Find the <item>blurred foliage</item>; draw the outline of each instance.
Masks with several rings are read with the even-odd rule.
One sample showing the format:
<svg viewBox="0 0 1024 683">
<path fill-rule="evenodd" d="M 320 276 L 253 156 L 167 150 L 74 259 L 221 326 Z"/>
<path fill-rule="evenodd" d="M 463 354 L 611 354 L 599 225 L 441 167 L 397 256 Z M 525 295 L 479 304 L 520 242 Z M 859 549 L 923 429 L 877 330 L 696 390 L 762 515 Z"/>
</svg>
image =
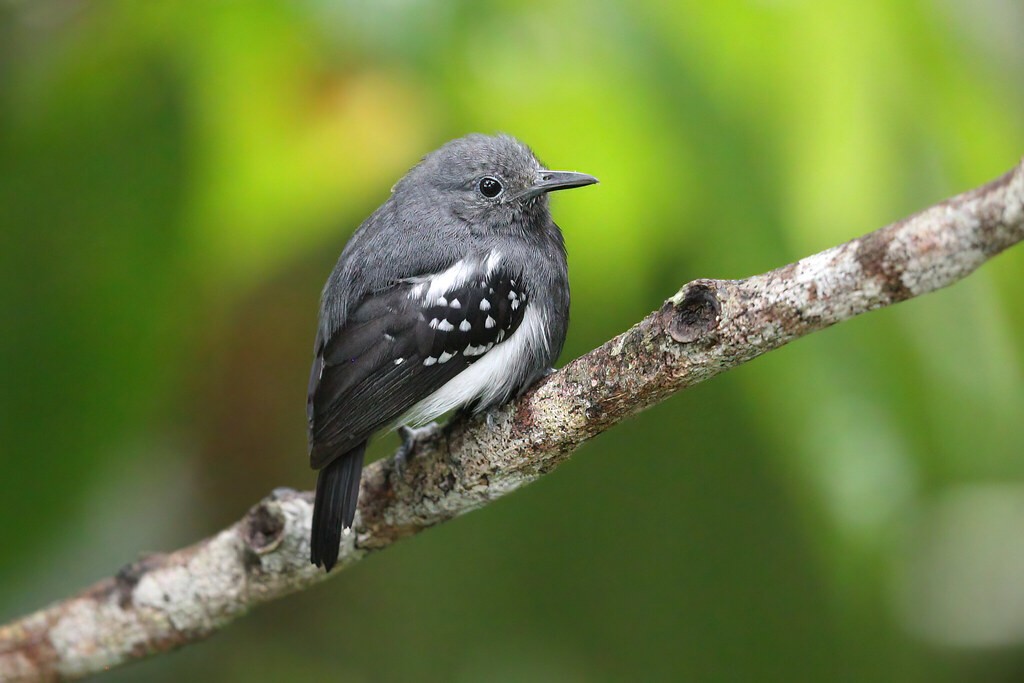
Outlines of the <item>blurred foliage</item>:
<svg viewBox="0 0 1024 683">
<path fill-rule="evenodd" d="M 421 154 L 466 131 L 507 131 L 527 141 L 549 165 L 594 172 L 601 186 L 554 199 L 570 252 L 574 299 L 567 359 L 625 329 L 692 277 L 743 277 L 841 242 L 994 177 L 1016 163 L 1024 150 L 1024 5 L 1003 0 L 633 2 L 446 2 L 427 0 L 184 2 L 9 0 L 0 4 L 0 516 L 0 620 L 31 609 L 113 571 L 143 551 L 166 550 L 217 530 L 275 486 L 311 487 L 305 460 L 304 395 L 319 289 L 347 237 Z M 1024 524 L 1023 252 L 1018 247 L 950 290 L 840 325 L 679 396 L 590 443 L 567 465 L 522 493 L 372 557 L 321 588 L 269 606 L 204 644 L 112 674 L 110 680 L 723 681 L 747 680 L 1004 681 L 1024 676 Z"/>
</svg>

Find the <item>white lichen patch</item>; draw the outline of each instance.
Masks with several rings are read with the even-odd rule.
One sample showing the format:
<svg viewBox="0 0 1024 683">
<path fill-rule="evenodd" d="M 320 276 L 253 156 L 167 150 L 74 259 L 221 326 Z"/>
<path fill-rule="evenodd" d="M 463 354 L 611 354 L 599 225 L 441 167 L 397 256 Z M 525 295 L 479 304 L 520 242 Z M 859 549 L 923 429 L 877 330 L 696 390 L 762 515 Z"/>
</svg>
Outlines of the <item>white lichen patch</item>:
<svg viewBox="0 0 1024 683">
<path fill-rule="evenodd" d="M 1024 229 L 1024 163 L 1018 168 L 1018 172 L 1007 188 L 1007 198 L 1003 210 L 1002 223 L 1006 226 L 1016 226 L 1018 234 Z"/>
<path fill-rule="evenodd" d="M 863 291 L 866 285 L 873 291 L 863 292 L 869 296 L 875 296 L 879 289 L 878 285 L 865 278 L 862 266 L 857 257 L 860 244 L 854 241 L 799 260 L 794 270 L 793 281 L 796 287 L 788 289 L 790 303 L 807 316 L 831 320 L 843 316 L 853 302 L 847 298 L 851 292 Z"/>
<path fill-rule="evenodd" d="M 238 538 L 233 528 L 215 536 L 183 564 L 167 566 L 145 573 L 132 593 L 136 605 L 158 621 L 165 619 L 178 631 L 203 631 L 211 629 L 241 610 L 246 586 L 244 569 L 239 561 Z"/>
<path fill-rule="evenodd" d="M 901 227 L 893 236 L 886 257 L 891 263 L 900 264 L 901 270 L 900 281 L 914 297 L 945 287 L 972 272 L 988 258 L 977 245 L 980 224 L 977 216 L 947 208 L 937 208 L 926 212 Z"/>
<path fill-rule="evenodd" d="M 147 642 L 147 632 L 132 613 L 121 609 L 116 602 L 116 596 L 111 596 L 110 602 L 102 603 L 81 599 L 66 605 L 61 616 L 50 630 L 50 640 L 60 657 L 58 667 L 61 674 L 69 677 L 82 675 L 116 665 L 124 660 L 136 644 Z"/>
<path fill-rule="evenodd" d="M 620 355 L 627 343 L 628 335 L 626 334 L 622 334 L 614 339 L 609 352 L 612 357 L 616 357 Z M 679 294 L 675 295 L 679 297 Z"/>
</svg>

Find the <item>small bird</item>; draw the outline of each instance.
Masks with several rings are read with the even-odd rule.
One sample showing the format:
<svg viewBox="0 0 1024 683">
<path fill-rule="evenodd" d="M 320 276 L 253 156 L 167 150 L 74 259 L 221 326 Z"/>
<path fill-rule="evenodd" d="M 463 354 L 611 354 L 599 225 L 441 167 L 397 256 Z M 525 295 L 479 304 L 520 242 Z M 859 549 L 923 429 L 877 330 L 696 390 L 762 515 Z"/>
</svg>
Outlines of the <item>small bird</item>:
<svg viewBox="0 0 1024 683">
<path fill-rule="evenodd" d="M 550 371 L 564 344 L 569 318 L 569 287 L 566 254 L 562 234 L 550 216 L 547 192 L 595 184 L 598 179 L 583 173 L 547 170 L 526 145 L 511 136 L 473 134 L 451 141 L 426 156 L 395 185 L 389 198 L 359 227 L 343 251 L 323 290 L 307 400 L 310 464 L 318 473 L 311 536 L 311 562 L 329 571 L 337 561 L 342 531 L 353 525 L 366 444 L 373 433 L 396 424 L 424 424 L 457 407 L 479 412 L 509 401 Z M 404 452 L 410 453 L 415 432 L 403 428 Z"/>
</svg>

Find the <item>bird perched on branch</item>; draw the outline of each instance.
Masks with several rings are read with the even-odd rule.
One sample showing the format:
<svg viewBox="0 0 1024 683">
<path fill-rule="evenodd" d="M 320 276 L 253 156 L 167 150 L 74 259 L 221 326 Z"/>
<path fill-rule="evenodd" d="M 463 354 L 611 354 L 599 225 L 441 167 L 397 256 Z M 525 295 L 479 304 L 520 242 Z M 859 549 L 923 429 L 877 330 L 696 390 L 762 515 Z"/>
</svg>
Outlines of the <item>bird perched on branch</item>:
<svg viewBox="0 0 1024 683">
<path fill-rule="evenodd" d="M 511 137 L 473 134 L 450 142 L 425 157 L 394 186 L 391 196 L 360 226 L 343 251 L 323 290 L 307 404 L 310 465 L 318 471 L 311 541 L 311 562 L 329 571 L 337 560 L 342 530 L 353 525 L 365 447 L 372 434 L 397 423 L 423 424 L 459 406 L 479 411 L 507 402 L 548 372 L 563 346 L 568 324 L 569 288 L 564 241 L 548 209 L 547 192 L 597 183 L 596 178 L 582 173 L 546 170 L 526 145 Z"/>
</svg>

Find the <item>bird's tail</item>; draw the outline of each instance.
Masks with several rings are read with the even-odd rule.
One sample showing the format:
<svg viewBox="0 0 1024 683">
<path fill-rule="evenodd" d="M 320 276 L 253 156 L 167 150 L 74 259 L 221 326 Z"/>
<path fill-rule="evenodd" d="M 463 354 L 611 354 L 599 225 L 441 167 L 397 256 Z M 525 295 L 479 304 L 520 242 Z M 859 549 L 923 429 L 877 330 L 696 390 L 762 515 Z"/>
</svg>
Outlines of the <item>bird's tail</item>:
<svg viewBox="0 0 1024 683">
<path fill-rule="evenodd" d="M 342 529 L 351 527 L 354 520 L 366 442 L 337 458 L 319 471 L 316 488 L 311 537 L 311 562 L 330 571 L 338 559 Z"/>
</svg>

